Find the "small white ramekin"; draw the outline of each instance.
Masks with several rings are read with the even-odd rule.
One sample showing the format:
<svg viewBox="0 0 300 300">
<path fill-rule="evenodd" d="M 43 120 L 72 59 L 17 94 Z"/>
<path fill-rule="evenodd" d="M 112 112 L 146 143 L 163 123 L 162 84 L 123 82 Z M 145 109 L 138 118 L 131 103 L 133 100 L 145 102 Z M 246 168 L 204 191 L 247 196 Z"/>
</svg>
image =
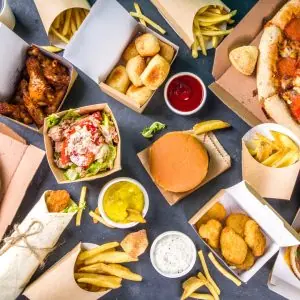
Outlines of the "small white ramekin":
<svg viewBox="0 0 300 300">
<path fill-rule="evenodd" d="M 1 22 L 3 23 L 9 28 L 12 30 L 14 29 L 15 25 L 15 18 L 13 13 L 8 3 L 8 0 L 4 0 L 2 9 L 2 11 L 0 6 L 0 24 Z"/>
<path fill-rule="evenodd" d="M 192 73 L 188 72 L 181 72 L 179 73 L 178 73 L 169 78 L 169 79 L 165 85 L 164 90 L 164 98 L 166 103 L 170 110 L 179 115 L 183 115 L 185 116 L 194 114 L 200 110 L 204 105 L 206 101 L 207 95 L 207 90 L 205 85 L 203 81 L 196 75 Z M 172 80 L 178 77 L 182 76 L 186 75 L 187 75 L 192 77 L 198 80 L 203 90 L 202 101 L 198 107 L 191 111 L 185 112 L 178 110 L 172 106 L 168 99 L 167 95 L 167 91 L 170 84 Z"/>
<path fill-rule="evenodd" d="M 115 183 L 119 182 L 124 181 L 130 182 L 137 185 L 140 189 L 142 192 L 144 196 L 144 208 L 142 212 L 143 217 L 145 217 L 149 208 L 149 199 L 148 194 L 144 187 L 137 181 L 131 178 L 127 177 L 120 177 L 110 181 L 101 189 L 98 200 L 98 208 L 101 215 L 106 222 L 110 225 L 117 228 L 123 229 L 130 228 L 135 226 L 140 223 L 135 222 L 127 223 L 124 224 L 115 222 L 110 219 L 105 212 L 103 206 L 103 201 L 105 193 L 109 187 Z"/>
<path fill-rule="evenodd" d="M 177 231 L 168 231 L 159 235 L 154 241 L 151 246 L 150 253 L 150 258 L 152 265 L 157 272 L 163 276 L 169 278 L 178 278 L 184 276 L 189 273 L 195 264 L 196 260 L 197 254 L 196 248 L 192 240 L 186 235 L 181 232 Z M 192 247 L 191 247 L 193 250 L 191 263 L 189 267 L 187 269 L 180 273 L 174 274 L 168 274 L 161 271 L 157 266 L 155 261 L 154 254 L 156 247 L 157 244 L 160 240 L 169 235 L 178 235 L 184 237 L 187 241 L 187 243 L 190 243 Z"/>
</svg>

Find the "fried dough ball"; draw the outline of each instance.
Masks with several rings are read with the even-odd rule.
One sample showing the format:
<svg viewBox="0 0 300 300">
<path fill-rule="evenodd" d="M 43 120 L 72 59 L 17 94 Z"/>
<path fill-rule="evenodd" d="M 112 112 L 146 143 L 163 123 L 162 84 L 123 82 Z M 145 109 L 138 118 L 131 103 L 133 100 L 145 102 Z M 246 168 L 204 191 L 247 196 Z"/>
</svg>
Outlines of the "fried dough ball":
<svg viewBox="0 0 300 300">
<path fill-rule="evenodd" d="M 130 80 L 125 67 L 121 65 L 120 65 L 116 67 L 115 67 L 110 74 L 107 80 L 106 79 L 106 84 L 122 93 L 126 93 L 127 90 L 130 84 Z"/>
<path fill-rule="evenodd" d="M 138 52 L 141 56 L 146 57 L 151 56 L 151 57 L 155 55 L 160 51 L 160 47 L 158 38 L 152 34 L 148 33 L 145 33 L 135 39 L 135 45 Z"/>
<path fill-rule="evenodd" d="M 258 257 L 263 255 L 266 247 L 266 239 L 259 226 L 254 220 L 248 220 L 245 225 L 244 235 L 245 237 L 245 241 L 249 247 L 251 249 L 254 256 Z"/>
<path fill-rule="evenodd" d="M 244 230 L 246 222 L 251 219 L 247 215 L 240 213 L 233 213 L 228 216 L 226 220 L 226 226 L 230 227 L 231 228 L 238 234 L 242 236 L 244 235 Z"/>
<path fill-rule="evenodd" d="M 248 270 L 254 265 L 255 259 L 255 258 L 251 250 L 248 248 L 247 254 L 245 260 L 242 264 L 239 264 L 235 265 L 238 269 L 243 270 Z"/>
<path fill-rule="evenodd" d="M 49 212 L 60 212 L 64 210 L 64 209 L 68 207 L 71 199 L 69 194 L 67 191 L 63 190 L 58 190 L 56 191 L 50 191 L 46 196 L 46 204 Z"/>
<path fill-rule="evenodd" d="M 220 241 L 221 250 L 222 254 L 226 261 L 235 265 L 240 264 L 241 264 L 245 261 L 247 254 L 248 248 L 246 243 L 242 237 L 238 234 L 231 228 L 230 227 L 226 227 L 222 230 L 221 234 Z"/>
<path fill-rule="evenodd" d="M 171 63 L 172 60 L 174 56 L 175 52 L 174 48 L 171 46 L 159 40 L 160 50 L 159 54 L 170 63 Z"/>
<path fill-rule="evenodd" d="M 226 211 L 224 207 L 221 203 L 217 202 L 207 211 L 197 223 L 198 228 L 201 224 L 207 223 L 210 219 L 214 219 L 219 221 L 221 222 L 225 219 L 226 215 Z"/>
<path fill-rule="evenodd" d="M 205 240 L 206 240 L 209 245 L 214 248 L 219 248 L 220 235 L 221 233 L 222 228 L 222 224 L 217 220 L 211 219 L 206 224 L 202 224 L 199 229 L 199 235 Z"/>
<path fill-rule="evenodd" d="M 139 54 L 136 48 L 135 43 L 136 42 L 131 42 L 127 47 L 124 52 L 123 51 L 122 57 L 125 61 L 126 62 L 130 60 L 132 58 L 138 55 L 139 55 Z"/>
<path fill-rule="evenodd" d="M 146 63 L 144 58 L 139 55 L 132 58 L 127 62 L 126 69 L 129 79 L 130 79 L 134 86 L 139 87 L 143 85 L 140 76 L 145 69 L 146 67 Z"/>
</svg>

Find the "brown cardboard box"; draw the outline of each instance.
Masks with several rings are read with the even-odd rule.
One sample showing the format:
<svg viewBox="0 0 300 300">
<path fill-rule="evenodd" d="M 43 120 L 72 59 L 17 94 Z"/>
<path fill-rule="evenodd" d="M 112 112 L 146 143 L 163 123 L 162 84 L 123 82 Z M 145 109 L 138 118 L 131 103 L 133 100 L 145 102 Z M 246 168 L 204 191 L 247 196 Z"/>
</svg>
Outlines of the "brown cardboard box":
<svg viewBox="0 0 300 300">
<path fill-rule="evenodd" d="M 231 161 L 230 157 L 226 152 L 213 133 L 207 133 L 209 134 L 196 135 L 197 139 L 203 143 L 208 152 L 210 160 L 208 173 L 206 177 L 202 183 L 197 187 L 187 192 L 179 193 L 170 192 L 165 190 L 161 187 L 157 185 L 158 188 L 166 200 L 170 205 L 173 205 L 199 188 L 216 177 L 224 172 L 231 167 Z M 142 164 L 153 181 L 150 171 L 149 162 L 148 158 L 149 148 L 147 148 L 137 154 Z"/>
<path fill-rule="evenodd" d="M 77 257 L 82 250 L 91 249 L 98 245 L 86 243 L 85 244 L 79 243 L 75 248 L 68 253 L 60 260 L 40 277 L 25 289 L 24 295 L 31 300 L 63 300 L 67 299 L 78 300 L 95 300 L 100 298 L 107 294 L 110 290 L 103 292 L 90 292 L 83 289 L 77 284 L 74 278 L 74 268 Z"/>
<path fill-rule="evenodd" d="M 147 32 L 154 34 L 162 41 L 168 44 L 174 48 L 175 52 L 172 63 L 176 57 L 179 48 L 165 38 L 140 24 L 128 14 L 128 13 L 116 0 L 104 1 L 98 0 L 94 5 L 91 10 L 85 21 L 67 47 L 64 53 L 64 57 L 80 69 L 95 82 L 100 85 L 101 90 L 118 101 L 141 114 L 150 102 L 152 97 L 141 107 L 127 96 L 108 86 L 105 82 L 107 78 L 115 66 L 119 64 L 123 64 L 121 57 L 123 52 L 131 41 L 140 33 Z M 155 94 L 155 90 L 152 95 Z"/>
<path fill-rule="evenodd" d="M 29 45 L 13 32 L 4 25 L 0 23 L 0 40 L 7 45 L 0 48 L 0 55 L 3 59 L 3 63 L 0 63 L 0 102 L 6 101 L 7 103 L 11 99 L 15 92 L 18 84 L 20 75 L 23 70 L 25 65 L 26 53 L 29 47 Z M 77 73 L 74 67 L 67 61 L 63 58 L 53 53 L 48 52 L 42 49 L 36 45 L 41 51 L 45 55 L 53 59 L 57 60 L 69 70 L 70 78 L 70 82 L 67 89 L 66 93 L 59 106 L 57 111 L 60 110 L 74 83 L 77 77 Z M 8 117 L 11 120 L 21 125 L 36 131 L 42 130 L 42 128 L 38 129 L 35 124 L 30 126 L 15 120 Z"/>
<path fill-rule="evenodd" d="M 0 142 L 1 146 L 0 155 L 1 188 L 0 205 L 0 238 L 1 240 L 7 228 L 11 223 L 22 201 L 27 189 L 43 159 L 45 152 L 32 145 L 27 145 L 24 139 L 17 134 L 11 129 L 2 123 L 0 123 Z"/>
<path fill-rule="evenodd" d="M 220 44 L 216 50 L 214 64 L 212 73 L 216 81 L 209 86 L 209 87 L 221 101 L 225 104 L 243 119 L 247 123 L 252 126 L 271 121 L 265 114 L 258 102 L 256 84 L 256 75 L 246 76 L 237 71 L 231 64 L 228 57 L 230 51 L 235 48 L 242 45 L 258 45 L 261 37 L 263 26 L 278 10 L 286 1 L 284 0 L 260 0 L 241 21 L 235 28 L 231 34 Z M 239 86 L 242 81 L 243 85 Z"/>
<path fill-rule="evenodd" d="M 109 113 L 111 116 L 117 131 L 119 139 L 119 143 L 117 147 L 117 155 L 114 164 L 114 168 L 108 171 L 100 173 L 96 175 L 88 177 L 81 178 L 74 181 L 70 181 L 65 178 L 63 170 L 58 168 L 54 162 L 53 154 L 54 156 L 53 146 L 50 138 L 47 133 L 48 129 L 46 118 L 45 120 L 43 132 L 47 159 L 50 167 L 58 183 L 65 183 L 85 181 L 89 181 L 104 177 L 112 174 L 117 171 L 121 170 L 121 138 L 118 126 L 113 114 L 109 107 L 105 102 L 101 104 L 97 104 L 83 107 L 75 109 L 75 111 L 82 115 L 85 114 L 89 114 L 94 112 L 103 110 Z M 63 111 L 56 114 L 59 117 L 61 117 L 69 111 Z"/>
<path fill-rule="evenodd" d="M 87 0 L 34 0 L 36 6 L 40 16 L 41 20 L 49 39 L 50 44 L 52 44 L 56 46 L 64 49 L 67 45 L 50 32 L 50 29 L 53 22 L 58 15 L 67 10 L 73 8 L 82 8 L 90 11 L 90 6 Z"/>
<path fill-rule="evenodd" d="M 202 217 L 216 202 L 220 202 L 225 208 L 228 216 L 229 214 L 238 212 L 246 214 L 258 223 L 266 238 L 266 249 L 264 255 L 256 259 L 254 265 L 248 270 L 243 271 L 232 268 L 228 265 L 221 254 L 220 250 L 211 248 L 203 239 L 203 241 L 210 249 L 214 255 L 218 257 L 234 274 L 244 282 L 246 282 L 256 274 L 259 270 L 280 248 L 300 244 L 300 236 L 255 190 L 246 182 L 243 181 L 235 185 L 219 192 L 204 205 L 189 221 L 190 224 L 198 234 L 197 223 Z"/>
</svg>

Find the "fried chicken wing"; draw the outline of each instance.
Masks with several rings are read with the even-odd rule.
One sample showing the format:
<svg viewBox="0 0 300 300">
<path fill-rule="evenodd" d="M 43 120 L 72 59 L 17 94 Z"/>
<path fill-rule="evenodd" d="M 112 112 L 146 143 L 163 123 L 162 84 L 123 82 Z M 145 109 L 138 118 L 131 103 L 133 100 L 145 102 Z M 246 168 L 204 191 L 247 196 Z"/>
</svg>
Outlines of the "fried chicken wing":
<svg viewBox="0 0 300 300">
<path fill-rule="evenodd" d="M 59 87 L 64 86 L 68 86 L 70 80 L 70 76 L 69 76 L 66 68 L 60 64 L 57 60 L 53 60 L 52 62 L 48 63 L 42 63 L 42 65 L 44 73 L 45 78 L 52 84 Z"/>
<path fill-rule="evenodd" d="M 251 249 L 254 256 L 258 257 L 263 255 L 265 251 L 266 245 L 266 239 L 259 226 L 254 220 L 250 220 L 246 222 L 244 231 L 245 241 L 249 247 Z"/>
<path fill-rule="evenodd" d="M 26 110 L 23 104 L 11 104 L 4 102 L 0 102 L 0 114 L 7 116 L 11 116 L 14 119 L 22 122 L 26 124 L 30 124 L 34 121 L 32 119 Z"/>
<path fill-rule="evenodd" d="M 199 235 L 205 240 L 206 240 L 209 245 L 214 248 L 219 248 L 219 244 L 220 236 L 222 229 L 222 225 L 218 220 L 210 219 L 206 224 L 202 224 L 199 229 Z"/>
</svg>

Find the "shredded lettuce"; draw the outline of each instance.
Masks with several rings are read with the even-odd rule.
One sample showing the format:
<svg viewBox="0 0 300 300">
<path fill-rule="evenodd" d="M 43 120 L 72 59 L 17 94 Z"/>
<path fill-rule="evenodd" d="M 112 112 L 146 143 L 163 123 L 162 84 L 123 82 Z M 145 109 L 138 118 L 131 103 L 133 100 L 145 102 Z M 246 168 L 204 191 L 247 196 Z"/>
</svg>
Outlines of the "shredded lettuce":
<svg viewBox="0 0 300 300">
<path fill-rule="evenodd" d="M 79 208 L 77 204 L 74 202 L 72 202 L 72 204 L 68 206 L 68 207 L 63 210 L 63 213 L 68 213 L 77 212 Z"/>
<path fill-rule="evenodd" d="M 73 168 L 69 168 L 68 170 L 64 172 L 64 176 L 69 180 L 72 181 L 76 180 L 80 178 L 80 174 Z"/>
<path fill-rule="evenodd" d="M 61 118 L 61 120 L 74 119 L 76 120 L 77 119 L 81 117 L 81 115 L 73 109 L 71 109 L 67 111 L 65 115 Z"/>
<path fill-rule="evenodd" d="M 166 125 L 160 122 L 157 121 L 153 123 L 149 127 L 145 127 L 141 133 L 145 138 L 152 138 L 154 134 L 163 129 L 167 126 Z"/>
<path fill-rule="evenodd" d="M 52 114 L 46 118 L 46 122 L 48 129 L 52 128 L 53 127 L 59 123 L 60 119 L 56 114 Z"/>
</svg>

